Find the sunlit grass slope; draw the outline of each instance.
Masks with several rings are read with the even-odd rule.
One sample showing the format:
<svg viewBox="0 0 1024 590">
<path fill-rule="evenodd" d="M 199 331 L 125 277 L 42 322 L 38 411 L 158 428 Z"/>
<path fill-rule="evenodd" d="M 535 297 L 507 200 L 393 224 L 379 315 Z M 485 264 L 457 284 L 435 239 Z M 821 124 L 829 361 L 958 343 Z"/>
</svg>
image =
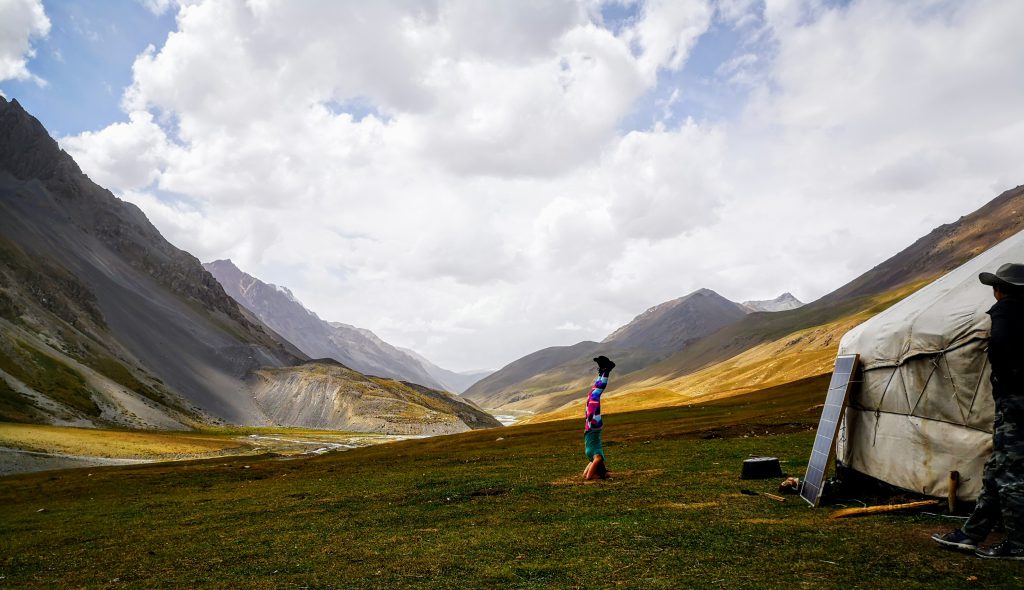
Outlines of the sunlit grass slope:
<svg viewBox="0 0 1024 590">
<path fill-rule="evenodd" d="M 210 427 L 200 432 L 179 432 L 99 429 L 4 423 L 0 421 L 0 447 L 46 454 L 82 457 L 162 461 L 271 452 L 284 455 L 306 452 L 332 443 L 371 444 L 376 440 L 387 441 L 389 437 L 366 433 L 273 427 Z"/>
<path fill-rule="evenodd" d="M 18 476 L 0 479 L 0 573 L 5 587 L 216 588 L 834 588 L 1020 588 L 1024 583 L 1024 569 L 942 551 L 927 536 L 950 526 L 948 520 L 918 515 L 835 520 L 791 497 L 784 505 L 737 493 L 741 487 L 772 491 L 778 481 L 737 481 L 742 460 L 755 453 L 779 456 L 788 472 L 802 474 L 827 379 L 820 378 L 698 406 L 671 408 L 608 416 L 606 437 L 612 480 L 585 485 L 577 480 L 584 463 L 579 422 L 556 422 L 397 443 L 300 460 L 219 459 L 195 463 L 106 468 Z"/>
<path fill-rule="evenodd" d="M 243 447 L 244 443 L 230 437 L 189 433 L 177 433 L 106 430 L 20 424 L 0 423 L 0 446 L 4 446 L 37 452 L 65 454 L 79 456 L 98 456 L 114 458 L 152 459 L 184 456 L 189 457 L 218 453 Z"/>
</svg>

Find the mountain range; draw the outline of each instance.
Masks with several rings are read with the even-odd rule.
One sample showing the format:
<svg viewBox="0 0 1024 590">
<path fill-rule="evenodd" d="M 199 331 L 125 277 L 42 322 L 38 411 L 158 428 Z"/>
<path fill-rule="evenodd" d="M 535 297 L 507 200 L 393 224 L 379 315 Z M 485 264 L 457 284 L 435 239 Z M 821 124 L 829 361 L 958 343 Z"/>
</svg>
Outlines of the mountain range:
<svg viewBox="0 0 1024 590">
<path fill-rule="evenodd" d="M 846 331 L 1004 239 L 1024 229 L 1024 186 L 1007 190 L 975 212 L 936 229 L 862 275 L 810 304 L 771 313 L 749 313 L 697 338 L 683 340 L 686 344 L 675 351 L 666 351 L 656 358 L 642 358 L 638 367 L 635 356 L 627 356 L 617 369 L 606 397 L 606 411 L 622 411 L 682 404 L 742 393 L 829 373 L 839 340 Z M 578 417 L 581 400 L 593 374 L 586 357 L 601 350 L 618 362 L 619 350 L 583 344 L 569 363 L 553 354 L 554 349 L 544 349 L 507 365 L 466 392 L 466 396 L 491 409 L 528 409 L 539 413 L 532 421 Z"/>
<path fill-rule="evenodd" d="M 438 382 L 442 385 L 444 390 L 462 394 L 470 387 L 477 382 L 493 373 L 495 370 L 480 370 L 461 372 L 457 372 L 439 367 L 413 350 L 405 348 L 398 349 L 419 361 L 425 371 Z"/>
<path fill-rule="evenodd" d="M 315 422 L 323 427 L 353 423 L 335 421 L 340 406 L 356 398 L 375 402 L 358 406 L 368 409 L 390 398 L 425 411 L 392 412 L 397 430 L 409 431 L 410 415 L 433 423 L 420 424 L 425 431 L 454 431 L 498 424 L 493 418 L 457 397 L 410 383 L 373 381 L 374 387 L 365 386 L 368 378 L 333 362 L 317 362 L 233 300 L 194 256 L 169 244 L 139 209 L 92 182 L 19 102 L 0 97 L 0 402 L 0 420 L 77 425 L 183 429 L 222 423 L 249 425 L 306 425 L 305 419 L 289 422 L 275 409 L 283 397 L 305 395 L 294 375 L 299 372 L 317 373 L 321 390 L 333 392 L 334 412 Z M 371 426 L 374 431 L 387 431 L 391 422 Z"/>
<path fill-rule="evenodd" d="M 618 373 L 630 373 L 660 361 L 706 336 L 739 321 L 752 312 L 751 307 L 731 301 L 709 289 L 700 289 L 685 296 L 651 307 L 598 343 L 587 341 L 570 346 L 551 347 L 528 355 L 510 364 L 470 387 L 463 395 L 483 407 L 493 409 L 541 412 L 552 410 L 578 397 L 580 388 L 585 387 L 592 376 L 593 366 L 592 357 L 600 353 L 615 359 Z M 772 302 L 799 302 L 787 293 Z"/>
<path fill-rule="evenodd" d="M 428 373 L 421 360 L 387 343 L 368 330 L 337 322 L 327 322 L 308 309 L 286 288 L 264 282 L 242 271 L 231 260 L 219 260 L 203 265 L 217 280 L 231 297 L 271 328 L 312 358 L 331 358 L 361 373 L 408 381 L 436 389 L 445 389 L 445 385 Z"/>
<path fill-rule="evenodd" d="M 457 390 L 472 378 L 444 371 L 412 352 L 392 347 L 364 329 L 322 320 L 304 308 L 287 289 L 260 282 L 225 260 L 210 264 L 220 281 L 193 256 L 166 241 L 140 210 L 92 182 L 21 105 L 0 97 L 0 420 L 91 426 L 185 429 L 213 424 L 282 425 L 430 434 L 498 425 L 482 408 L 536 412 L 535 421 L 577 416 L 580 397 L 593 377 L 592 356 L 603 353 L 618 362 L 606 406 L 613 411 L 673 405 L 731 395 L 827 373 L 842 333 L 1024 227 L 1024 186 L 1008 190 L 977 211 L 938 228 L 848 284 L 805 306 L 788 293 L 773 300 L 735 303 L 706 288 L 650 308 L 601 341 L 545 348 L 513 362 L 469 387 L 463 399 L 439 389 Z"/>
</svg>

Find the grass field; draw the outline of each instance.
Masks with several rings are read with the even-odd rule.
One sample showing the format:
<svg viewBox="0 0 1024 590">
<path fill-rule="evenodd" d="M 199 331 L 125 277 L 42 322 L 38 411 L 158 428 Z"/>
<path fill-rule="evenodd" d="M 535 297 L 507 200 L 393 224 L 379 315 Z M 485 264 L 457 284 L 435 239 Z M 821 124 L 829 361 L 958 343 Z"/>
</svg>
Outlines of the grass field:
<svg viewBox="0 0 1024 590">
<path fill-rule="evenodd" d="M 606 415 L 606 449 L 613 479 L 583 485 L 578 477 L 583 468 L 581 421 L 543 423 L 382 445 L 306 459 L 244 458 L 31 474 L 0 478 L 0 587 L 408 588 L 1015 588 L 1024 588 L 1024 564 L 986 561 L 938 549 L 928 538 L 931 532 L 951 528 L 953 520 L 921 515 L 829 520 L 827 509 L 813 510 L 792 496 L 785 504 L 739 494 L 741 486 L 770 492 L 778 481 L 742 482 L 737 479 L 742 460 L 752 455 L 778 455 L 789 472 L 802 476 L 827 379 L 819 378 L 698 406 Z"/>
</svg>

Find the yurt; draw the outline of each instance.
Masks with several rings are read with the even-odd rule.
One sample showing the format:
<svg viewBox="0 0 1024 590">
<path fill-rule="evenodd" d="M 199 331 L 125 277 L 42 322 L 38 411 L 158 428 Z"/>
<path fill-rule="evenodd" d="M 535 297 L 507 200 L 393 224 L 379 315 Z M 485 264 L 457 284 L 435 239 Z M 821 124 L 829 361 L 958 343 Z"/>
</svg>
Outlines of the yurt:
<svg viewBox="0 0 1024 590">
<path fill-rule="evenodd" d="M 1024 232 L 1017 233 L 847 333 L 840 343 L 839 354 L 860 354 L 861 375 L 855 378 L 835 450 L 838 464 L 895 486 L 931 496 L 947 495 L 951 470 L 960 472 L 959 499 L 973 500 L 980 494 L 983 466 L 990 453 L 994 410 L 986 351 L 991 321 L 986 312 L 995 302 L 991 288 L 980 283 L 977 276 L 983 271 L 994 272 L 1004 262 L 1024 262 Z"/>
</svg>

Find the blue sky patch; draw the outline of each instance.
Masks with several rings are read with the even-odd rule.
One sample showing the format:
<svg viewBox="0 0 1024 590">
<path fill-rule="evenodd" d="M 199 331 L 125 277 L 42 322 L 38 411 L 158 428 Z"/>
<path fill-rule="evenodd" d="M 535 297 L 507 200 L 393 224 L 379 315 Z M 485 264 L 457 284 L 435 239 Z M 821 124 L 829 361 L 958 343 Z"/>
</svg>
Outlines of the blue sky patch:
<svg viewBox="0 0 1024 590">
<path fill-rule="evenodd" d="M 103 128 L 112 123 L 128 120 L 120 107 L 122 94 L 132 81 L 132 66 L 136 57 L 150 44 L 161 48 L 168 35 L 176 27 L 174 11 L 167 11 L 161 16 L 155 15 L 139 3 L 131 0 L 86 0 L 71 2 L 51 0 L 44 2 L 45 11 L 53 26 L 47 38 L 33 40 L 36 56 L 28 63 L 29 71 L 48 82 L 43 88 L 31 80 L 10 80 L 0 83 L 0 89 L 10 98 L 15 98 L 40 120 L 52 135 L 60 137 Z"/>
</svg>

